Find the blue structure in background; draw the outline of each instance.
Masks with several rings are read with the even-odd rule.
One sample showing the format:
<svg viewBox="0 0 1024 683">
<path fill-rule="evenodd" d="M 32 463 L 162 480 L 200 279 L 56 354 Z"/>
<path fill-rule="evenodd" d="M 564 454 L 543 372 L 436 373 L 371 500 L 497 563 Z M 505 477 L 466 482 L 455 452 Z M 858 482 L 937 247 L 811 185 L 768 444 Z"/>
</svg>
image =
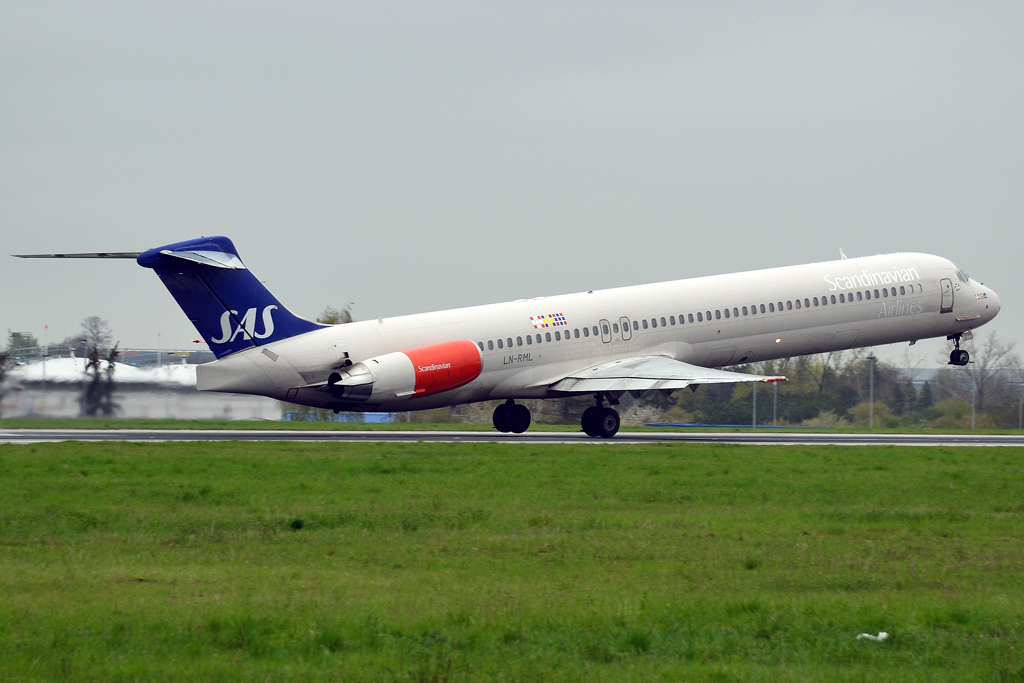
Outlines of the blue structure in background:
<svg viewBox="0 0 1024 683">
<path fill-rule="evenodd" d="M 646 423 L 645 426 L 652 427 L 667 427 L 690 428 L 696 427 L 705 428 L 734 428 L 781 429 L 833 429 L 833 426 L 814 426 L 792 425 L 766 425 L 760 424 L 756 425 L 734 424 L 717 424 L 695 423 L 674 423 L 660 422 L 658 423 Z"/>
<path fill-rule="evenodd" d="M 351 412 L 329 413 L 321 418 L 313 411 L 285 411 L 282 416 L 282 421 L 302 421 L 306 422 L 325 421 L 347 423 L 391 423 L 395 421 L 395 414 L 386 412 Z"/>
</svg>

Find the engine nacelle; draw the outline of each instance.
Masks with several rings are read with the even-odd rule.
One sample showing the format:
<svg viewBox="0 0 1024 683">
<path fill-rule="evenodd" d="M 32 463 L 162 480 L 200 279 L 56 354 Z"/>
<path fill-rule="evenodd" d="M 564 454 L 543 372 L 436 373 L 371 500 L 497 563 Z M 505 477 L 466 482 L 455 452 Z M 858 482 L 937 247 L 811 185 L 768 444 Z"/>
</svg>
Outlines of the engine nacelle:
<svg viewBox="0 0 1024 683">
<path fill-rule="evenodd" d="M 476 344 L 468 340 L 457 340 L 381 355 L 355 364 L 331 375 L 327 383 L 333 397 L 343 400 L 381 402 L 404 398 L 412 399 L 455 389 L 475 380 L 482 371 L 482 356 Z"/>
</svg>

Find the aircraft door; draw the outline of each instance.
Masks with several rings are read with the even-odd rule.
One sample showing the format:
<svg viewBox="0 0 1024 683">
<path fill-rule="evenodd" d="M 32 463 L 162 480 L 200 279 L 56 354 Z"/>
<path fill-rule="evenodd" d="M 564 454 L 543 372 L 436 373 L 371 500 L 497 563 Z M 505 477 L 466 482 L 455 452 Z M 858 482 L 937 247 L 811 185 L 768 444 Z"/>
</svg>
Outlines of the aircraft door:
<svg viewBox="0 0 1024 683">
<path fill-rule="evenodd" d="M 947 313 L 953 311 L 953 291 L 951 279 L 947 278 L 942 278 L 940 282 L 941 298 L 940 313 Z"/>
<path fill-rule="evenodd" d="M 609 321 L 605 319 L 599 321 L 599 325 L 601 332 L 602 343 L 611 343 L 611 325 Z"/>
<path fill-rule="evenodd" d="M 627 341 L 631 339 L 631 332 L 630 321 L 628 317 L 621 317 L 619 321 L 622 332 L 622 340 Z"/>
</svg>

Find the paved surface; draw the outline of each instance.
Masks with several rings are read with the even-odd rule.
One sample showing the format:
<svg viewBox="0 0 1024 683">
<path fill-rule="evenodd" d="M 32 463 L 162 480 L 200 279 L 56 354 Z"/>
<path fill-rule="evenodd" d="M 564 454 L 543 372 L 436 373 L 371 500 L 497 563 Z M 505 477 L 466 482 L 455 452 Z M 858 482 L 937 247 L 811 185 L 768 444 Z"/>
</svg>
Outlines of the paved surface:
<svg viewBox="0 0 1024 683">
<path fill-rule="evenodd" d="M 71 440 L 88 441 L 254 441 L 375 442 L 484 442 L 534 444 L 549 443 L 568 444 L 585 443 L 596 444 L 619 443 L 721 443 L 775 445 L 799 444 L 836 445 L 924 445 L 947 446 L 1024 446 L 1024 435 L 861 434 L 797 433 L 621 432 L 611 440 L 589 438 L 580 432 L 551 432 L 535 431 L 517 435 L 486 431 L 308 431 L 276 430 L 119 430 L 28 429 L 24 430 L 0 430 L 0 443 L 58 442 Z"/>
</svg>

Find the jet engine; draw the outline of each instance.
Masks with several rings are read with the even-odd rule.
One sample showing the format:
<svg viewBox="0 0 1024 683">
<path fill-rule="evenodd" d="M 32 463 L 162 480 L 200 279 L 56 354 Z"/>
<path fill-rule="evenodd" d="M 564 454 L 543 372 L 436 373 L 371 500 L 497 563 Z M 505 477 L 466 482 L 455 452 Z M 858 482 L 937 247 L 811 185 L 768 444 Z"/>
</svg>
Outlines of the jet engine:
<svg viewBox="0 0 1024 683">
<path fill-rule="evenodd" d="M 336 399 L 354 402 L 379 402 L 430 395 L 458 388 L 476 379 L 482 371 L 482 356 L 476 344 L 468 340 L 456 340 L 382 355 L 359 362 L 331 373 L 324 388 Z"/>
</svg>

